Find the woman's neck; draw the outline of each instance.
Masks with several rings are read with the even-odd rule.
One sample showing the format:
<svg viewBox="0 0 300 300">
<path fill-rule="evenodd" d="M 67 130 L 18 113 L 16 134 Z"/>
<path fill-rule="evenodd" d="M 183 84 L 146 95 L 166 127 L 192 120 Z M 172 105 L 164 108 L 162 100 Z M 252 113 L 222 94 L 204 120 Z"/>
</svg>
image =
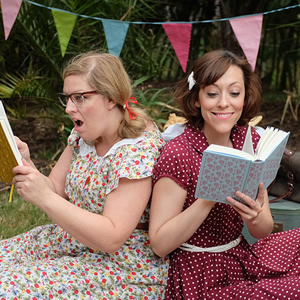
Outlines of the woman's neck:
<svg viewBox="0 0 300 300">
<path fill-rule="evenodd" d="M 96 141 L 95 146 L 96 151 L 99 156 L 104 156 L 111 148 L 111 147 L 122 139 L 119 135 L 119 130 L 120 124 L 124 116 L 117 107 L 113 107 L 115 108 L 110 111 L 110 118 L 107 120 L 105 130 L 103 130 L 103 134 L 99 137 L 98 137 Z"/>
<path fill-rule="evenodd" d="M 211 139 L 207 138 L 208 143 L 209 145 L 212 144 L 221 145 L 219 146 L 224 146 L 228 147 L 233 148 L 233 144 L 230 138 L 225 138 L 227 139 L 219 138 L 221 139 L 215 138 Z"/>
<path fill-rule="evenodd" d="M 205 135 L 209 145 L 212 144 L 229 147 L 233 148 L 233 145 L 232 141 L 230 137 L 230 133 L 214 133 L 206 132 L 204 129 L 203 132 Z"/>
<path fill-rule="evenodd" d="M 120 138 L 117 131 L 115 134 L 108 135 L 100 137 L 96 140 L 95 147 L 96 151 L 99 156 L 103 156 L 108 152 L 111 147 L 122 139 L 121 136 Z"/>
</svg>

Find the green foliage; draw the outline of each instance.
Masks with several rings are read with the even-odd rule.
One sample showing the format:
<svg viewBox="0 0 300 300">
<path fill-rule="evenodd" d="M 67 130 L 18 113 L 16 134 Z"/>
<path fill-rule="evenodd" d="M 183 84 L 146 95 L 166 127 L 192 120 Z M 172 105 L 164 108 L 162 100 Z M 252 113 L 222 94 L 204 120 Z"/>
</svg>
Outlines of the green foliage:
<svg viewBox="0 0 300 300">
<path fill-rule="evenodd" d="M 245 5 L 233 0 L 216 1 L 192 0 L 179 1 L 171 0 L 92 0 L 88 1 L 78 0 L 35 0 L 34 2 L 54 8 L 65 10 L 78 15 L 76 23 L 64 57 L 62 57 L 57 32 L 51 10 L 23 1 L 19 14 L 8 39 L 4 41 L 4 33 L 0 29 L 0 97 L 7 99 L 8 108 L 15 118 L 24 118 L 33 113 L 37 116 L 55 118 L 64 142 L 73 124 L 66 116 L 63 109 L 57 104 L 56 93 L 62 90 L 63 83 L 61 71 L 65 63 L 73 56 L 79 53 L 94 50 L 108 51 L 101 18 L 115 20 L 148 22 L 148 24 L 137 24 L 131 23 L 120 56 L 130 76 L 135 82 L 135 87 L 139 89 L 140 96 L 153 118 L 161 125 L 168 114 L 167 107 L 171 105 L 169 110 L 173 110 L 170 98 L 161 96 L 166 92 L 147 91 L 140 89 L 146 81 L 176 81 L 181 79 L 184 75 L 174 50 L 162 26 L 153 22 L 177 21 L 182 22 L 210 20 L 258 13 L 297 4 L 298 0 L 251 1 Z M 257 63 L 257 71 L 262 79 L 264 90 L 290 91 L 297 88 L 300 76 L 297 66 L 299 61 L 299 49 L 300 21 L 297 8 L 279 13 L 264 15 L 262 37 Z M 222 47 L 236 52 L 243 53 L 228 22 L 208 22 L 210 23 L 193 24 L 187 73 L 192 62 L 206 51 Z M 0 18 L 0 27 L 4 27 Z M 160 99 L 153 100 L 153 96 Z M 60 129 L 64 122 L 64 129 Z"/>
<path fill-rule="evenodd" d="M 13 201 L 8 203 L 9 197 L 9 192 L 2 192 L 0 195 L 0 209 L 1 213 L 0 218 L 0 240 L 15 236 L 19 234 L 27 231 L 37 226 L 51 223 L 51 221 L 46 214 L 36 207 L 31 204 L 26 202 L 16 193 L 13 194 Z"/>
<path fill-rule="evenodd" d="M 17 98 L 38 99 L 42 99 L 45 101 L 51 101 L 51 98 L 49 98 L 49 94 L 52 94 L 48 88 L 50 83 L 48 79 L 37 75 L 37 72 L 30 71 L 26 73 L 28 74 L 24 74 L 17 72 L 14 74 L 10 74 L 8 73 L 4 74 L 2 78 L 0 78 L 0 97 L 5 98 L 11 98 L 15 99 Z"/>
<path fill-rule="evenodd" d="M 155 88 L 148 88 L 146 89 L 137 89 L 137 97 L 139 104 L 143 106 L 147 110 L 149 114 L 156 123 L 162 131 L 164 125 L 168 119 L 169 112 L 178 111 L 180 110 L 174 106 L 173 101 L 171 97 L 171 88 L 163 88 L 159 89 Z"/>
</svg>

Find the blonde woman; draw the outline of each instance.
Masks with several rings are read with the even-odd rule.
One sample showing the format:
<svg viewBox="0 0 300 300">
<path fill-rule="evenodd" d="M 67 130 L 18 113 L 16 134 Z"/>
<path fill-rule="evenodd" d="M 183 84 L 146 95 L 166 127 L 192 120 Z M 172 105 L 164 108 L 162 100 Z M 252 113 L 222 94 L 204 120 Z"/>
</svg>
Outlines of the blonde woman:
<svg viewBox="0 0 300 300">
<path fill-rule="evenodd" d="M 137 107 L 137 100 L 133 98 L 130 81 L 119 58 L 105 53 L 86 53 L 73 58 L 65 69 L 63 75 L 64 81 L 63 92 L 58 94 L 59 100 L 74 123 L 74 127 L 68 139 L 68 144 L 48 178 L 44 176 L 33 166 L 27 145 L 17 138 L 17 143 L 25 164 L 14 169 L 14 183 L 17 191 L 25 200 L 35 205 L 48 214 L 55 224 L 38 227 L 24 234 L 0 242 L 0 295 L 6 299 L 18 298 L 45 299 L 157 299 L 163 298 L 168 263 L 167 259 L 159 259 L 150 248 L 147 230 L 152 171 L 164 142 L 157 128 L 143 111 Z"/>
</svg>

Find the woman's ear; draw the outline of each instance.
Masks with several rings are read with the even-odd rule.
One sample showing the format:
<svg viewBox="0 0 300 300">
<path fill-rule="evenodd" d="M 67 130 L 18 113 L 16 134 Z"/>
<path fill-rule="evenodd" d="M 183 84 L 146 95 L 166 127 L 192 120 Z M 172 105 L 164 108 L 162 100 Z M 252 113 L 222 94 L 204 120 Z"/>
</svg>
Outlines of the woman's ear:
<svg viewBox="0 0 300 300">
<path fill-rule="evenodd" d="M 195 100 L 195 107 L 200 108 L 201 107 L 199 98 L 196 102 Z"/>
<path fill-rule="evenodd" d="M 108 110 L 109 110 L 113 109 L 116 105 L 117 107 L 117 104 L 114 100 L 110 99 L 109 98 L 107 104 Z"/>
</svg>

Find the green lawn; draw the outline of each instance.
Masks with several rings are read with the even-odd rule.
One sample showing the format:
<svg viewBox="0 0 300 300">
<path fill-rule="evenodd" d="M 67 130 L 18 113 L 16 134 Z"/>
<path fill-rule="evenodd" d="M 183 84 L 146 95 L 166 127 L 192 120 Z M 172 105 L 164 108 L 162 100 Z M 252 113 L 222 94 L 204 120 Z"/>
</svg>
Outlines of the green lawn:
<svg viewBox="0 0 300 300">
<path fill-rule="evenodd" d="M 19 234 L 29 230 L 35 227 L 43 224 L 52 223 L 52 222 L 45 213 L 38 208 L 31 204 L 26 202 L 14 191 L 12 202 L 9 202 L 9 191 L 4 192 L 0 193 L 0 240 L 15 236 Z"/>
</svg>

